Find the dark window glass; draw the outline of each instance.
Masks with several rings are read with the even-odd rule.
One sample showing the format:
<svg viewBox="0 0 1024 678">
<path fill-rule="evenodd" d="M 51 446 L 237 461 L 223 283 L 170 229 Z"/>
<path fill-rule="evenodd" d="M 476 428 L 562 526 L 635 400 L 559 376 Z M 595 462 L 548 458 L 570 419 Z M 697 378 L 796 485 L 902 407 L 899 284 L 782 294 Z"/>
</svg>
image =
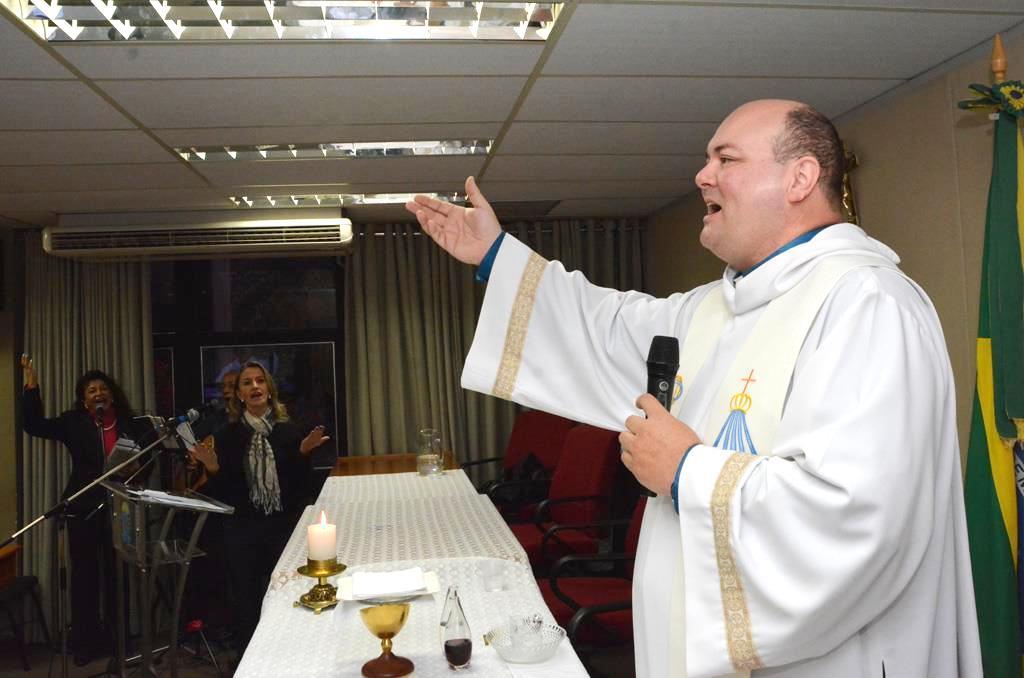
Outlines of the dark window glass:
<svg viewBox="0 0 1024 678">
<path fill-rule="evenodd" d="M 178 328 L 176 302 L 175 265 L 174 262 L 153 262 L 150 267 L 151 286 L 152 322 L 154 332 L 169 332 Z"/>
<path fill-rule="evenodd" d="M 211 330 L 215 332 L 257 332 L 265 330 L 295 330 L 328 329 L 337 327 L 334 260 L 312 259 L 279 259 L 275 260 L 232 260 L 211 262 L 209 282 L 209 296 L 211 307 Z"/>
</svg>

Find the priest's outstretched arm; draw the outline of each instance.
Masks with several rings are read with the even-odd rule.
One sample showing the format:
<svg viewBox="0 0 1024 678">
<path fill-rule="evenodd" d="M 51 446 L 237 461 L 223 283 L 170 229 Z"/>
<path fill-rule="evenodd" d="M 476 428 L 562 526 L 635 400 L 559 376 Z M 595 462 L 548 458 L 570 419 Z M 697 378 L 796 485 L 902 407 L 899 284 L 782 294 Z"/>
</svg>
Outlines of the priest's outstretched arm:
<svg viewBox="0 0 1024 678">
<path fill-rule="evenodd" d="M 548 262 L 513 237 L 506 235 L 500 243 L 500 256 L 494 261 L 491 276 L 503 284 L 488 285 L 480 322 L 463 374 L 463 386 L 611 430 L 623 430 L 626 417 L 639 413 L 634 401 L 646 388 L 646 356 L 652 337 L 658 334 L 682 336 L 704 288 L 659 300 L 638 292 L 621 292 L 592 285 L 580 272 L 566 272 L 559 262 Z M 471 177 L 466 182 L 467 195 L 473 207 L 465 208 L 420 195 L 406 205 L 427 233 L 444 249 L 462 262 L 479 265 L 502 231 L 493 211 Z"/>
</svg>

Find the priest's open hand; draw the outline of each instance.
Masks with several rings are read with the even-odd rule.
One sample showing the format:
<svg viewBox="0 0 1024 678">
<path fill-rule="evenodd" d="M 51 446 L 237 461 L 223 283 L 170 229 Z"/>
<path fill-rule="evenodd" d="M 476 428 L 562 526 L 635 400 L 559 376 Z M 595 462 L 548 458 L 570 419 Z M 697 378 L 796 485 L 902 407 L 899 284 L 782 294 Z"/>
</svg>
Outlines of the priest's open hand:
<svg viewBox="0 0 1024 678">
<path fill-rule="evenodd" d="M 694 431 L 684 423 L 674 417 L 650 394 L 642 394 L 637 401 L 637 406 L 645 412 L 646 417 L 630 416 L 625 421 L 626 430 L 620 434 L 619 439 L 622 449 L 621 457 L 624 464 L 642 485 L 658 495 L 668 495 L 680 461 L 687 450 L 700 440 Z"/>
<path fill-rule="evenodd" d="M 415 215 L 424 232 L 431 236 L 440 246 L 460 261 L 474 265 L 479 264 L 501 232 L 501 227 L 493 210 L 477 186 L 473 177 L 468 177 L 465 184 L 467 197 L 473 207 L 463 207 L 422 195 L 417 196 L 405 204 L 406 209 Z"/>
</svg>

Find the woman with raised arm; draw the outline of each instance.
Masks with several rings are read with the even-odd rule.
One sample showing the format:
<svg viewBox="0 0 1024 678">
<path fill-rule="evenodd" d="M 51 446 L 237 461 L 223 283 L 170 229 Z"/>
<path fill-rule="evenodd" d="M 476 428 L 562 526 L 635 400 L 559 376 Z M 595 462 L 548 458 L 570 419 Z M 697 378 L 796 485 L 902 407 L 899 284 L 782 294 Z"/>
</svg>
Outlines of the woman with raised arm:
<svg viewBox="0 0 1024 678">
<path fill-rule="evenodd" d="M 103 473 L 106 460 L 119 437 L 133 438 L 137 432 L 133 428 L 133 410 L 118 382 L 100 370 L 89 370 L 79 377 L 75 389 L 75 400 L 71 408 L 55 417 L 48 418 L 44 414 L 35 366 L 30 356 L 22 355 L 21 360 L 24 382 L 22 401 L 23 430 L 29 435 L 61 442 L 71 457 L 71 474 L 61 499 L 69 497 Z M 69 548 L 71 564 L 71 645 L 75 664 L 80 666 L 109 653 L 115 620 L 113 558 L 105 491 L 97 486 L 68 505 L 67 520 Z M 101 590 L 104 603 L 101 617 Z"/>
</svg>

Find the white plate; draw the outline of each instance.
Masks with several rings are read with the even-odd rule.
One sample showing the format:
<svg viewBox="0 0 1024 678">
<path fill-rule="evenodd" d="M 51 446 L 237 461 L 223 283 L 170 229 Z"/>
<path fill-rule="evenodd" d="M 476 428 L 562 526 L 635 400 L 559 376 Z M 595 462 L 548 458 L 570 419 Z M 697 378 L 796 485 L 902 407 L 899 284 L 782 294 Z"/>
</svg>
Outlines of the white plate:
<svg viewBox="0 0 1024 678">
<path fill-rule="evenodd" d="M 420 596 L 439 592 L 440 586 L 438 577 L 435 572 L 425 572 L 423 576 L 425 588 L 419 591 L 409 592 L 392 595 L 380 595 L 356 598 L 353 594 L 353 585 L 352 576 L 346 576 L 339 579 L 337 583 L 337 599 L 344 601 L 354 601 L 369 604 L 382 604 L 406 602 Z"/>
</svg>

